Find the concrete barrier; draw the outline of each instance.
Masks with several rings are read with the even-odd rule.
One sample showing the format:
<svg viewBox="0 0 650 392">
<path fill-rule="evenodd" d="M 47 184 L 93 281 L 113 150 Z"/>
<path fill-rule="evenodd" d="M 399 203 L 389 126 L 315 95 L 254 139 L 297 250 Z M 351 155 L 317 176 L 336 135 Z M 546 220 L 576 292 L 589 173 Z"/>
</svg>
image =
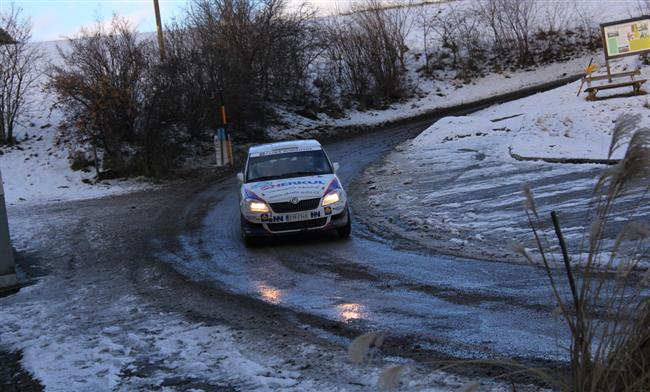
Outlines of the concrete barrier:
<svg viewBox="0 0 650 392">
<path fill-rule="evenodd" d="M 4 190 L 2 182 L 2 175 L 0 170 L 0 291 L 7 289 L 15 288 L 18 282 L 16 277 L 13 253 L 11 245 L 9 231 L 6 208 L 5 203 Z"/>
</svg>

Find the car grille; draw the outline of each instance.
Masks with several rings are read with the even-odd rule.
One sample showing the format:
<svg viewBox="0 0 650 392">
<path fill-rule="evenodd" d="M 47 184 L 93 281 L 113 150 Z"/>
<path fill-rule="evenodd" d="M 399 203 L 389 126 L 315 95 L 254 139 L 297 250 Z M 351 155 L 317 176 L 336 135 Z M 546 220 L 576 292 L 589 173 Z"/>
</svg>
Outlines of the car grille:
<svg viewBox="0 0 650 392">
<path fill-rule="evenodd" d="M 269 230 L 275 232 L 295 230 L 314 228 L 320 227 L 325 225 L 327 221 L 327 218 L 321 218 L 309 220 L 292 222 L 280 223 L 269 223 L 268 226 Z"/>
<path fill-rule="evenodd" d="M 320 197 L 315 199 L 308 199 L 299 201 L 296 205 L 290 202 L 270 203 L 272 210 L 276 213 L 285 213 L 305 211 L 312 210 L 318 208 L 320 200 Z"/>
</svg>

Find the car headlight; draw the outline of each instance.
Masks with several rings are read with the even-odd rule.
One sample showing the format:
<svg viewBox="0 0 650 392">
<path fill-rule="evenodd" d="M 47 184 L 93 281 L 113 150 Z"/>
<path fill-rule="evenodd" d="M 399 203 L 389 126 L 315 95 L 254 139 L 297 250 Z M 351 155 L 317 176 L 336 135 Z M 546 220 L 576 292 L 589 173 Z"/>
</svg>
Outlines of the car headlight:
<svg viewBox="0 0 650 392">
<path fill-rule="evenodd" d="M 337 203 L 341 200 L 340 192 L 338 191 L 333 191 L 324 196 L 322 203 L 322 206 L 325 206 Z"/>
<path fill-rule="evenodd" d="M 263 201 L 247 199 L 246 204 L 248 211 L 256 213 L 266 213 L 270 212 L 268 205 L 264 202 Z"/>
</svg>

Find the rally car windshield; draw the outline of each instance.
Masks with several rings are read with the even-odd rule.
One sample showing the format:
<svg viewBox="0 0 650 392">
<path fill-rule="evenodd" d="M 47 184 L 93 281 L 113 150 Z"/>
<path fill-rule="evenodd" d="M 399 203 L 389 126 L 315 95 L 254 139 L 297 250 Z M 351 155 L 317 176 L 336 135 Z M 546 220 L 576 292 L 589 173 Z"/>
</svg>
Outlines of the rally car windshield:
<svg viewBox="0 0 650 392">
<path fill-rule="evenodd" d="M 246 181 L 251 182 L 316 175 L 329 174 L 333 173 L 328 159 L 323 150 L 314 150 L 312 151 L 300 151 L 253 157 L 249 157 Z"/>
</svg>

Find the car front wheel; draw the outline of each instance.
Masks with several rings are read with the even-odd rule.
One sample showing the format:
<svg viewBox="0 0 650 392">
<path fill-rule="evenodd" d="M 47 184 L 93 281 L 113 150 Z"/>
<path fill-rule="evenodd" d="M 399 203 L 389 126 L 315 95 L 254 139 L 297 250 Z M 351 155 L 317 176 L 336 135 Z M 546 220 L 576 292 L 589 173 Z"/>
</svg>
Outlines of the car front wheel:
<svg viewBox="0 0 650 392">
<path fill-rule="evenodd" d="M 344 239 L 349 237 L 350 236 L 352 227 L 351 222 L 351 217 L 348 209 L 348 219 L 346 225 L 337 229 L 336 229 L 339 236 L 339 237 Z"/>
<path fill-rule="evenodd" d="M 255 243 L 254 237 L 247 235 L 245 231 L 244 226 L 243 218 L 241 218 L 240 229 L 241 237 L 243 242 L 246 247 L 250 247 L 254 245 Z"/>
</svg>

